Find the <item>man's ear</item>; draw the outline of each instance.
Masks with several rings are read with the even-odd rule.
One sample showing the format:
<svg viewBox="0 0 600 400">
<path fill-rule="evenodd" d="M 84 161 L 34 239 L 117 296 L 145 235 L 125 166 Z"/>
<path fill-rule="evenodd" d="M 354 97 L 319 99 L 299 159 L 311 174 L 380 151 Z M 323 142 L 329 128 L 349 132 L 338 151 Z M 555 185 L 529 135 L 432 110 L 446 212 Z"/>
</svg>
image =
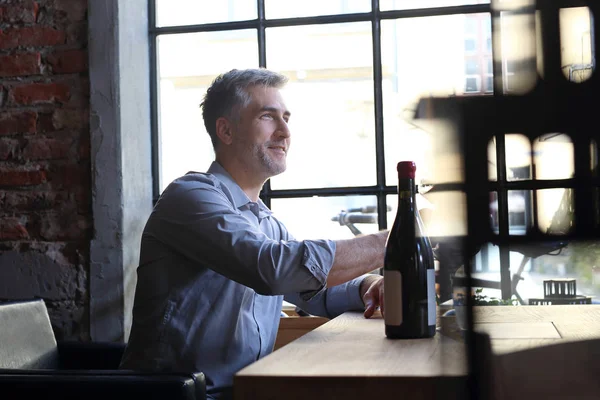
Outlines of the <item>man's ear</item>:
<svg viewBox="0 0 600 400">
<path fill-rule="evenodd" d="M 227 145 L 231 144 L 232 140 L 232 124 L 224 117 L 219 117 L 216 121 L 216 134 L 222 143 Z"/>
</svg>

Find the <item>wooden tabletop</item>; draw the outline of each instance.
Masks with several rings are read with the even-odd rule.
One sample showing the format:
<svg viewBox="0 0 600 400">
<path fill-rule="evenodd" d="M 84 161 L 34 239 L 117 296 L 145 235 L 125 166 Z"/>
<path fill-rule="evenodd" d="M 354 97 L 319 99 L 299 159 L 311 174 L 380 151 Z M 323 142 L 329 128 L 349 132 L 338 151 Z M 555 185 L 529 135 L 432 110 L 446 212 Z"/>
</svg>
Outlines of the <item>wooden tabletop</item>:
<svg viewBox="0 0 600 400">
<path fill-rule="evenodd" d="M 234 378 L 234 392 L 236 400 L 253 399 L 326 399 L 409 398 L 413 399 L 464 398 L 467 366 L 465 346 L 461 339 L 438 332 L 433 339 L 407 340 L 390 340 L 385 337 L 383 320 L 380 315 L 367 320 L 358 312 L 348 312 L 332 320 L 240 371 Z M 569 305 L 565 306 L 500 306 L 474 307 L 476 329 L 489 332 L 494 352 L 505 353 L 558 342 L 600 337 L 600 305 Z"/>
</svg>

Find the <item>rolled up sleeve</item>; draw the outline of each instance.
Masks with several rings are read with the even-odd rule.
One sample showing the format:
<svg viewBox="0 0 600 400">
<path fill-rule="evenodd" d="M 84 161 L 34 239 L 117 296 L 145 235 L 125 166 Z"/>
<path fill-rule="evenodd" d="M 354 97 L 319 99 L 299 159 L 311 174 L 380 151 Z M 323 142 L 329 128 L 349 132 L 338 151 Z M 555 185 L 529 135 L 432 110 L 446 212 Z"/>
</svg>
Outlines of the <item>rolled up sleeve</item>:
<svg viewBox="0 0 600 400">
<path fill-rule="evenodd" d="M 316 290 L 304 291 L 299 294 L 303 301 L 308 301 L 326 288 L 326 282 L 329 271 L 333 264 L 333 256 L 335 253 L 335 242 L 322 240 L 320 241 L 310 241 L 303 241 L 304 247 L 304 259 L 303 264 L 311 273 L 316 280 L 320 283 L 320 287 Z"/>
<path fill-rule="evenodd" d="M 364 304 L 360 294 L 360 285 L 366 275 L 364 275 L 348 282 L 333 287 L 329 287 L 324 290 L 318 292 L 313 297 L 309 298 L 300 293 L 289 293 L 284 296 L 285 300 L 300 307 L 303 310 L 311 314 L 331 318 L 333 318 L 347 311 L 364 310 Z"/>
</svg>

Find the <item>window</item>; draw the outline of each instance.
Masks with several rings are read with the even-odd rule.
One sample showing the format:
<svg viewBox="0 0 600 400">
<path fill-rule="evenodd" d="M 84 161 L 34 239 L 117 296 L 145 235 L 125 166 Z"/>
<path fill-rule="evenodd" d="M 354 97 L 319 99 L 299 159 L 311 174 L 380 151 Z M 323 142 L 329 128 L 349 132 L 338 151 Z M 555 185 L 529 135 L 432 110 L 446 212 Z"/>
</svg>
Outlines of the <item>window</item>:
<svg viewBox="0 0 600 400">
<path fill-rule="evenodd" d="M 290 79 L 283 96 L 293 113 L 290 123 L 293 139 L 286 172 L 273 178 L 265 185 L 261 197 L 299 238 L 318 233 L 334 238 L 352 237 L 352 231 L 333 220 L 341 211 L 369 206 L 373 216 L 372 223 L 359 225 L 361 233 L 387 227 L 388 195 L 395 193 L 397 162 L 411 157 L 418 163 L 419 179 L 426 179 L 431 148 L 427 132 L 415 126 L 413 119 L 418 99 L 424 96 L 458 95 L 468 92 L 485 93 L 481 78 L 485 76 L 486 38 L 491 36 L 489 1 L 427 1 L 401 0 L 381 2 L 380 24 L 374 37 L 370 0 L 307 1 L 273 0 L 258 1 L 230 0 L 218 3 L 193 0 L 154 0 L 150 6 L 156 10 L 150 22 L 156 60 L 155 81 L 155 197 L 172 180 L 190 170 L 206 170 L 214 157 L 211 144 L 203 125 L 199 104 L 206 89 L 216 75 L 229 69 L 264 66 L 284 74 Z M 428 16 L 430 8 L 450 7 L 445 15 Z"/>
<path fill-rule="evenodd" d="M 341 211 L 366 210 L 371 222 L 356 225 L 362 233 L 387 228 L 395 212 L 396 162 L 412 158 L 417 164 L 417 182 L 426 184 L 433 175 L 432 161 L 441 145 L 434 143 L 426 125 L 414 119 L 419 99 L 431 96 L 494 95 L 523 92 L 534 86 L 537 78 L 535 34 L 531 39 L 532 18 L 506 11 L 492 12 L 489 0 L 380 0 L 380 12 L 372 13 L 370 0 L 297 1 L 293 0 L 229 0 L 220 2 L 193 0 L 150 0 L 151 13 L 150 30 L 153 57 L 156 61 L 152 82 L 154 86 L 153 117 L 155 197 L 173 179 L 190 170 L 206 170 L 214 157 L 211 144 L 203 125 L 199 105 L 210 82 L 220 73 L 233 68 L 264 67 L 286 74 L 290 81 L 284 91 L 286 102 L 293 114 L 290 124 L 293 139 L 286 173 L 271 179 L 262 190 L 261 197 L 300 240 L 315 235 L 334 239 L 352 237 L 355 232 L 338 222 Z M 537 195 L 526 190 L 517 190 L 509 196 L 510 211 L 507 221 L 515 231 L 524 232 L 532 220 L 532 199 Z M 594 57 L 572 64 L 571 75 L 581 77 L 580 69 Z M 454 202 L 464 204 L 463 194 L 456 191 L 450 194 Z M 464 217 L 463 213 L 448 209 L 449 218 Z M 514 170 L 508 172 L 518 177 L 524 171 Z M 496 199 L 493 190 L 490 195 L 491 205 Z M 431 192 L 430 201 L 441 194 Z"/>
</svg>

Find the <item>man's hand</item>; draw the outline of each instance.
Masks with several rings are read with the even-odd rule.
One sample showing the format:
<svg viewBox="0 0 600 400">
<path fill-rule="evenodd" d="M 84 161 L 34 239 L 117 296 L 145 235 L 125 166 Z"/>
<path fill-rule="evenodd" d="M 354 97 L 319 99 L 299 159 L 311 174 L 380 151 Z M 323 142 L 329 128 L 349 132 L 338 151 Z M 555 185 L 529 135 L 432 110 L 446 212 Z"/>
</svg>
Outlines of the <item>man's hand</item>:
<svg viewBox="0 0 600 400">
<path fill-rule="evenodd" d="M 380 307 L 382 315 L 384 311 L 384 298 L 383 294 L 384 292 L 383 277 L 379 275 L 367 275 L 360 285 L 360 294 L 365 306 L 364 314 L 365 318 L 370 318 L 378 307 Z"/>
</svg>

